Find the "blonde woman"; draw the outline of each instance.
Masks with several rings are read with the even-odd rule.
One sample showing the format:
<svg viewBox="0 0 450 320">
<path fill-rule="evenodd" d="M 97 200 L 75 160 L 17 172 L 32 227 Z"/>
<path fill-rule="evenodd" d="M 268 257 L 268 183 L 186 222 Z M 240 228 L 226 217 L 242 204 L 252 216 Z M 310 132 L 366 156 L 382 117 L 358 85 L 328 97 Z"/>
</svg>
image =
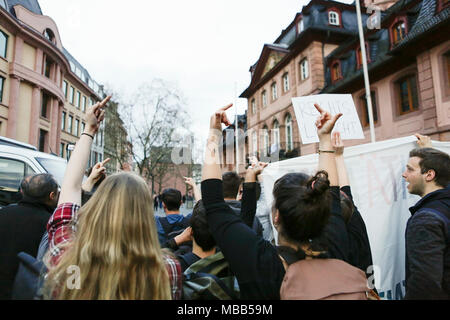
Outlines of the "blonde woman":
<svg viewBox="0 0 450 320">
<path fill-rule="evenodd" d="M 82 180 L 89 156 L 93 139 L 105 115 L 105 106 L 111 97 L 107 97 L 104 101 L 95 105 L 88 110 L 86 129 L 76 146 L 67 168 L 57 208 L 48 223 L 49 243 L 50 250 L 47 255 L 46 263 L 49 270 L 44 287 L 46 297 L 52 299 L 113 300 L 123 299 L 130 300 L 141 300 L 145 299 L 160 300 L 181 299 L 181 267 L 176 260 L 163 254 L 159 245 L 153 213 L 153 201 L 146 183 L 141 177 L 128 173 L 120 173 L 107 178 L 88 202 L 80 209 Z"/>
</svg>

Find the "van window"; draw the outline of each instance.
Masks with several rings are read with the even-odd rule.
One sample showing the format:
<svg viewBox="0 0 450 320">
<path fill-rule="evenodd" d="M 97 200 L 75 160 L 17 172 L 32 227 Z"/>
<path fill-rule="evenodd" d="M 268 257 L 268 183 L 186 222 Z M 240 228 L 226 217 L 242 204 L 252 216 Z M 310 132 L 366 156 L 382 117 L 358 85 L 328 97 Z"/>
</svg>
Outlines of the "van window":
<svg viewBox="0 0 450 320">
<path fill-rule="evenodd" d="M 25 176 L 35 174 L 35 171 L 28 165 L 21 161 L 15 160 L 14 159 L 0 158 L 0 204 L 4 205 L 8 205 L 12 203 L 18 202 L 21 198 L 19 191 L 21 182 Z"/>
<path fill-rule="evenodd" d="M 64 160 L 58 160 L 46 158 L 36 158 L 36 159 L 44 168 L 48 173 L 52 174 L 60 186 L 62 186 L 62 184 L 67 165 L 67 162 Z"/>
</svg>

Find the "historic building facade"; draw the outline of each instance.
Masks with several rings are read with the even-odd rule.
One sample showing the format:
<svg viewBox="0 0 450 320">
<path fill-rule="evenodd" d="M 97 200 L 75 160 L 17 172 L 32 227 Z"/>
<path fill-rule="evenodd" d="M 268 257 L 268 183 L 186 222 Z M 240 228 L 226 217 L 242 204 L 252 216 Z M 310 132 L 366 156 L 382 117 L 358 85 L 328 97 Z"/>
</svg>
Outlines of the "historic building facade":
<svg viewBox="0 0 450 320">
<path fill-rule="evenodd" d="M 293 97 L 327 93 L 352 94 L 363 126 L 366 139 L 349 141 L 347 145 L 352 145 L 370 142 L 370 137 L 362 68 L 362 62 L 356 15 L 356 6 L 332 1 L 312 0 L 295 17 L 291 23 L 272 44 L 264 45 L 260 58 L 250 69 L 252 78 L 250 85 L 240 96 L 248 100 L 247 118 L 249 154 L 268 155 L 278 151 L 281 159 L 304 155 L 316 152 L 317 145 L 302 145 L 292 102 Z M 449 15 L 450 9 L 447 0 L 406 0 L 382 5 L 381 14 L 367 15 L 367 7 L 362 6 L 362 20 L 365 27 L 368 19 L 376 26 L 378 18 L 381 29 L 364 29 L 376 128 L 377 141 L 410 135 L 420 132 L 438 140 L 450 140 L 450 95 L 449 78 L 450 66 Z M 373 1 L 367 0 L 366 5 L 374 5 Z"/>
<path fill-rule="evenodd" d="M 70 146 L 76 143 L 84 129 L 84 119 L 87 107 L 103 98 L 102 88 L 91 78 L 89 74 L 63 46 L 56 24 L 50 17 L 43 15 L 37 0 L 0 0 L 0 135 L 33 145 L 39 150 L 48 153 L 52 153 L 65 158 L 70 156 Z M 91 162 L 103 159 L 103 127 L 97 135 L 92 151 Z"/>
</svg>

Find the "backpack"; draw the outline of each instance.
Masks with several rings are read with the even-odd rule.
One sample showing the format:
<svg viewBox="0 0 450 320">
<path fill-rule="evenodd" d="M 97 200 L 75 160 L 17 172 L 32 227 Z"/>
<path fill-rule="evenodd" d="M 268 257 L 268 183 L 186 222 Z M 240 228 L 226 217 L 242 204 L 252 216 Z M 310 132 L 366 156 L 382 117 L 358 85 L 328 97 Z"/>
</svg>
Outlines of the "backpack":
<svg viewBox="0 0 450 320">
<path fill-rule="evenodd" d="M 12 300 L 42 300 L 42 293 L 41 291 L 43 284 L 44 277 L 43 276 L 47 271 L 47 269 L 42 261 L 38 260 L 24 252 L 20 252 L 17 256 L 19 260 L 19 267 L 14 282 L 12 292 Z"/>
<path fill-rule="evenodd" d="M 369 288 L 365 273 L 361 270 L 341 260 L 333 259 L 304 259 L 300 260 L 293 251 L 285 248 L 279 248 L 278 252 L 288 265 L 280 290 L 280 296 L 281 300 L 381 300 L 373 290 Z"/>
<path fill-rule="evenodd" d="M 163 229 L 164 233 L 164 239 L 160 239 L 160 243 L 163 245 L 165 242 L 174 238 L 180 234 L 187 228 L 190 226 L 190 219 L 189 219 L 185 217 L 180 221 L 173 224 L 170 224 L 167 219 L 167 217 L 158 217 L 159 221 Z"/>
<path fill-rule="evenodd" d="M 183 274 L 183 300 L 235 300 L 239 299 L 239 289 L 236 278 L 231 272 L 228 262 L 224 258 L 223 253 L 219 252 L 211 256 L 201 259 L 190 266 Z"/>
</svg>

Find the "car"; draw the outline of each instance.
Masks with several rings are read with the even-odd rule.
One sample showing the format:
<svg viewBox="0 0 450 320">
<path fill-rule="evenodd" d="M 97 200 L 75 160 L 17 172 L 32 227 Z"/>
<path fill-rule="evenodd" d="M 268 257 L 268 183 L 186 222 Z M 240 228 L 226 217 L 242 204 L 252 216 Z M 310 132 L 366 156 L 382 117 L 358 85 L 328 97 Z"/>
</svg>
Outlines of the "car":
<svg viewBox="0 0 450 320">
<path fill-rule="evenodd" d="M 40 152 L 33 146 L 16 141 L 8 138 L 0 137 L 0 208 L 17 202 L 21 199 L 20 188 L 20 184 L 24 177 L 31 175 L 43 173 L 51 173 L 61 187 L 67 165 L 67 160 L 47 153 Z"/>
</svg>

